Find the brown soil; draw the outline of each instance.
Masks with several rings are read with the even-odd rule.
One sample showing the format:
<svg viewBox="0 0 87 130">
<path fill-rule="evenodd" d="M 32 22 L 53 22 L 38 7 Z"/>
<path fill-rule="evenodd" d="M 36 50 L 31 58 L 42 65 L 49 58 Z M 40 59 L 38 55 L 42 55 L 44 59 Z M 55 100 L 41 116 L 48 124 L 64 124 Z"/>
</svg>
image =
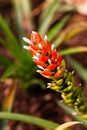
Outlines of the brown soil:
<svg viewBox="0 0 87 130">
<path fill-rule="evenodd" d="M 50 120 L 55 122 L 62 123 L 69 121 L 73 120 L 72 119 L 67 113 L 58 106 L 56 102 L 60 97 L 61 96 L 57 93 L 48 89 L 44 90 L 39 87 L 40 88 L 36 87 L 32 88 L 32 89 L 27 95 L 18 85 L 16 92 L 16 94 L 14 102 L 12 111 L 17 113 L 21 113 L 34 116 L 39 117 Z M 22 122 L 13 121 L 9 121 L 8 125 L 6 130 L 49 130 L 46 128 L 42 128 L 31 124 L 27 124 Z M 5 2 L 1 0 L 0 3 L 0 10 L 2 14 L 2 15 L 6 18 L 10 17 L 9 22 L 11 26 L 13 21 L 12 18 L 13 13 L 12 10 L 12 5 L 10 0 L 7 1 L 9 2 Z M 78 43 L 78 45 L 81 44 L 87 46 L 87 31 L 85 31 L 79 34 L 79 35 L 68 41 L 64 47 L 65 49 L 65 46 L 68 47 L 76 46 Z M 5 82 L 0 82 L 0 107 L 1 109 L 2 102 L 9 88 L 7 81 Z M 86 53 L 83 54 L 73 55 L 86 69 L 87 67 Z M 75 22 L 77 22 L 77 15 L 78 17 L 78 21 L 83 20 L 83 21 L 87 20 L 87 18 L 86 16 L 82 16 L 76 13 L 73 17 L 71 21 L 73 24 L 73 20 Z M 74 130 L 86 130 L 87 128 L 85 128 L 81 125 L 75 125 L 75 126 L 71 128 Z M 76 78 L 78 81 L 79 82 L 81 81 L 85 84 L 79 76 L 76 76 Z M 4 52 L 4 48 L 0 45 L 0 52 L 2 53 Z M 34 5 L 33 4 L 33 9 L 34 8 L 40 4 L 38 3 Z M 4 73 L 3 72 L 3 70 L 1 67 L 0 69 L 0 74 Z M 6 55 L 11 58 L 13 58 L 8 55 L 10 55 L 7 51 Z M 11 28 L 15 31 L 16 31 L 15 28 Z M 85 90 L 86 92 L 86 89 Z"/>
</svg>

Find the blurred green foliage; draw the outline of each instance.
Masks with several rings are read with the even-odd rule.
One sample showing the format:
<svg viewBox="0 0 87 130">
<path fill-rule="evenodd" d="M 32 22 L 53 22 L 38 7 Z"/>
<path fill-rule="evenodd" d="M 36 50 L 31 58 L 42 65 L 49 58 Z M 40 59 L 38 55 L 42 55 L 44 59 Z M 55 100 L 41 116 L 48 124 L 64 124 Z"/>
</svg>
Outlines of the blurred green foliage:
<svg viewBox="0 0 87 130">
<path fill-rule="evenodd" d="M 22 39 L 23 36 L 28 36 L 33 29 L 34 29 L 42 35 L 45 36 L 43 35 L 47 34 L 49 40 L 53 42 L 51 43 L 54 43 L 56 48 L 57 48 L 65 43 L 71 38 L 72 38 L 78 34 L 79 33 L 87 29 L 87 26 L 83 24 L 78 24 L 70 26 L 67 27 L 66 24 L 71 17 L 72 16 L 72 12 L 69 12 L 74 9 L 73 7 L 70 11 L 68 8 L 62 12 L 58 12 L 63 9 L 63 5 L 62 5 L 60 0 L 54 0 L 51 2 L 46 0 L 44 4 L 45 4 L 46 7 L 45 8 L 43 7 L 40 14 L 38 21 L 37 22 L 35 18 L 34 20 L 32 5 L 32 2 L 29 0 L 25 0 L 25 2 L 22 1 L 24 0 L 20 0 L 20 2 L 16 0 L 14 0 L 13 5 L 14 9 L 13 9 L 16 16 L 16 19 L 15 19 L 17 31 L 18 36 L 16 37 L 15 33 L 11 30 L 9 26 L 7 21 L 1 15 L 0 18 L 0 33 L 4 35 L 4 37 L 0 36 L 0 44 L 2 44 L 12 55 L 12 59 L 11 59 L 0 53 L 0 68 L 1 66 L 4 70 L 4 74 L 0 75 L 1 82 L 2 81 L 7 78 L 10 78 L 14 80 L 17 79 L 20 84 L 21 87 L 26 90 L 26 88 L 30 87 L 33 85 L 39 85 L 45 88 L 45 84 L 42 78 L 39 78 L 39 76 L 36 72 L 36 67 L 33 62 L 32 59 L 31 54 L 24 50 L 22 46 L 25 44 Z M 80 75 L 87 84 L 87 80 L 86 76 L 87 70 L 82 67 L 82 65 L 76 61 L 71 59 L 71 57 L 67 59 L 70 61 L 74 68 Z M 87 47 L 79 46 L 77 46 L 73 48 L 69 48 L 59 51 L 62 55 L 66 55 L 66 58 L 68 54 L 87 52 Z M 38 27 L 36 27 L 36 23 L 34 26 L 34 21 L 35 23 L 39 22 Z M 13 103 L 9 103 L 9 108 L 12 104 Z M 59 15 L 57 19 L 55 14 Z M 82 124 L 85 124 L 83 120 L 80 121 L 84 123 Z M 62 29 L 65 27 L 66 25 L 66 29 Z M 27 31 L 24 29 L 27 28 Z M 51 128 L 51 125 L 48 127 Z M 40 126 L 42 123 L 41 121 L 41 123 Z"/>
</svg>

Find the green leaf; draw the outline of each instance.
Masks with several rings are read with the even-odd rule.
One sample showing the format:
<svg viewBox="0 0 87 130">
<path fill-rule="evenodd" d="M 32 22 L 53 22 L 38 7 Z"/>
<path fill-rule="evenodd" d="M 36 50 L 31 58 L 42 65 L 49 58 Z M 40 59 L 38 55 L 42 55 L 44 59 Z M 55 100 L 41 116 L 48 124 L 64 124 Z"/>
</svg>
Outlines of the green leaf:
<svg viewBox="0 0 87 130">
<path fill-rule="evenodd" d="M 42 24 L 41 22 L 39 28 L 38 32 L 43 35 L 44 35 L 48 28 L 53 17 L 56 10 L 58 10 L 58 8 L 60 4 L 60 0 L 54 0 L 47 10 L 47 12 L 45 16 L 44 17 L 44 21 L 43 19 Z"/>
<path fill-rule="evenodd" d="M 53 130 L 64 130 L 69 127 L 77 124 L 81 124 L 81 122 L 73 121 L 69 121 L 71 122 L 67 122 L 60 125 L 55 129 Z"/>
<path fill-rule="evenodd" d="M 87 47 L 83 46 L 76 46 L 78 47 L 68 48 L 70 49 L 65 49 L 59 52 L 60 54 L 65 55 L 73 54 L 78 53 L 87 52 Z"/>
<path fill-rule="evenodd" d="M 87 83 L 87 70 L 83 68 L 81 64 L 75 60 L 70 57 L 68 57 L 68 59 L 71 64 L 74 68 L 79 74 L 86 83 Z"/>
<path fill-rule="evenodd" d="M 6 41 L 2 38 L 0 36 L 0 45 L 1 43 L 4 47 L 9 48 L 8 44 L 6 44 Z"/>
<path fill-rule="evenodd" d="M 10 29 L 8 25 L 4 19 L 0 16 L 0 28 L 1 30 L 5 35 L 8 40 L 9 41 L 5 43 L 8 44 L 4 47 L 8 46 L 8 48 L 19 61 L 22 62 L 23 58 L 22 48 L 19 42 L 18 42 L 13 34 Z M 2 41 L 5 46 L 4 40 Z"/>
<path fill-rule="evenodd" d="M 16 38 L 15 37 L 9 28 L 8 24 L 6 22 L 2 17 L 1 15 L 0 18 L 0 25 L 1 29 L 4 33 L 10 40 L 12 43 L 16 44 L 17 42 Z"/>
<path fill-rule="evenodd" d="M 47 128 L 52 129 L 56 128 L 58 125 L 58 123 L 50 122 L 52 121 L 47 121 L 47 120 L 36 117 L 31 116 L 27 115 L 20 114 L 14 113 L 4 112 L 0 112 L 0 119 L 4 119 L 13 120 L 24 122 L 29 123 L 43 127 Z"/>
<path fill-rule="evenodd" d="M 72 108 L 71 108 L 63 103 L 57 102 L 58 105 L 62 108 L 69 114 L 76 120 L 82 122 L 85 127 L 87 127 L 87 120 L 84 119 L 79 116 L 82 114 L 76 111 Z"/>
<path fill-rule="evenodd" d="M 12 62 L 11 60 L 4 56 L 0 54 L 0 66 L 4 66 L 5 67 L 9 66 Z"/>
<path fill-rule="evenodd" d="M 53 40 L 52 39 L 56 34 L 58 34 L 59 30 L 60 31 L 67 21 L 69 17 L 69 15 L 64 17 L 53 26 L 52 29 L 50 29 L 47 35 L 49 40 Z"/>
<path fill-rule="evenodd" d="M 2 76 L 1 75 L 1 80 L 3 80 L 8 77 L 12 74 L 15 73 L 15 72 L 18 68 L 19 67 L 15 64 L 11 64 L 6 70 Z"/>
<path fill-rule="evenodd" d="M 68 32 L 64 40 L 64 42 L 68 41 L 69 39 L 75 36 L 81 32 L 87 29 L 87 25 L 84 23 L 77 23 L 73 25 L 69 28 L 68 26 Z"/>
<path fill-rule="evenodd" d="M 20 2 L 16 0 L 11 1 L 13 2 L 14 10 L 16 18 L 16 24 L 18 35 L 18 37 L 21 43 L 21 40 L 23 36 L 23 35 L 22 32 L 23 34 L 22 29 L 22 24 L 23 20 L 22 22 L 22 17 L 21 4 L 21 0 Z"/>
<path fill-rule="evenodd" d="M 57 47 L 61 44 L 63 44 L 69 40 L 71 38 L 75 36 L 81 32 L 87 29 L 87 25 L 84 24 L 86 23 L 77 23 L 72 25 L 71 25 L 61 32 L 57 38 L 56 38 L 54 42 L 55 46 L 56 47 Z"/>
</svg>

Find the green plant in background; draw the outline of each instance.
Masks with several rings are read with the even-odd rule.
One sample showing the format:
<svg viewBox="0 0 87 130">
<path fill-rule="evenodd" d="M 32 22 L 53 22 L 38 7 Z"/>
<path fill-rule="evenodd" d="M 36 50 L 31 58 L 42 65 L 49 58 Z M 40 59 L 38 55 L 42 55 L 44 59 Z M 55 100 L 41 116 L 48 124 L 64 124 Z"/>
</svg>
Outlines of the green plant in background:
<svg viewBox="0 0 87 130">
<path fill-rule="evenodd" d="M 5 35 L 7 39 L 7 43 L 6 40 L 2 39 L 2 37 L 0 37 L 0 40 L 3 45 L 12 53 L 14 58 L 13 57 L 13 61 L 4 56 L 0 55 L 0 62 L 1 66 L 5 69 L 5 71 L 1 77 L 1 81 L 2 81 L 7 78 L 11 78 L 13 81 L 11 82 L 15 82 L 15 85 L 11 85 L 13 86 L 11 87 L 8 94 L 3 101 L 4 106 L 2 106 L 2 111 L 6 111 L 10 112 L 12 108 L 13 101 L 14 101 L 15 93 L 16 91 L 15 90 L 18 85 L 17 84 L 19 83 L 21 87 L 25 90 L 30 86 L 35 84 L 39 84 L 41 86 L 45 88 L 44 86 L 45 86 L 43 82 L 44 81 L 42 81 L 35 76 L 36 68 L 33 63 L 31 57 L 32 56 L 24 51 L 22 46 L 21 45 L 21 44 L 15 37 L 9 28 L 7 24 L 1 16 L 0 17 L 0 27 L 2 31 Z M 0 129 L 3 129 L 7 123 L 7 121 L 1 121 L 1 127 Z M 31 72 L 32 70 L 32 74 Z M 16 81 L 17 79 L 17 83 Z M 11 98 L 12 100 L 10 100 Z M 8 102 L 8 106 L 7 104 Z M 3 124 L 5 125 L 2 125 Z"/>
<path fill-rule="evenodd" d="M 15 59 L 13 60 L 15 61 L 10 61 L 12 60 L 5 58 L 7 57 L 3 58 L 2 56 L 0 57 L 2 61 L 1 65 L 2 64 L 4 67 L 5 65 L 3 64 L 7 63 L 6 69 L 7 68 L 4 74 L 2 75 L 1 80 L 2 80 L 10 76 L 10 77 L 19 79 L 23 81 L 23 80 L 26 81 L 27 84 L 27 80 L 29 83 L 29 79 L 31 82 L 33 75 L 34 77 L 34 75 L 36 68 L 33 63 L 31 59 L 31 55 L 26 53 L 23 49 L 20 43 L 15 37 L 4 20 L 2 19 L 4 18 L 0 17 L 0 26 L 3 33 L 4 31 L 5 36 L 9 39 L 8 40 L 6 43 L 1 37 L 0 39 L 1 43 L 12 53 Z M 31 75 L 29 74 L 31 70 L 32 68 L 32 73 Z M 26 76 L 25 74 L 26 72 Z"/>
<path fill-rule="evenodd" d="M 20 86 L 25 90 L 33 85 L 39 84 L 41 86 L 45 88 L 45 84 L 42 79 L 41 81 L 39 78 L 36 78 L 36 72 L 37 68 L 33 63 L 31 55 L 27 51 L 23 49 L 22 45 L 25 44 L 22 39 L 23 36 L 27 36 L 34 28 L 34 26 L 31 5 L 31 1 L 27 0 L 23 1 L 23 0 L 19 1 L 15 0 L 14 1 L 13 3 L 16 14 L 16 20 L 17 26 L 18 38 L 16 38 L 14 34 L 9 27 L 6 21 L 0 15 L 0 28 L 2 33 L 4 34 L 5 38 L 0 37 L 0 43 L 11 52 L 13 56 L 13 60 L 8 59 L 7 57 L 0 54 L 0 64 L 1 68 L 3 66 L 5 70 L 5 71 L 1 77 L 2 82 L 5 78 L 10 78 L 13 80 L 13 84 L 10 90 L 9 89 L 9 93 L 5 98 L 3 102 L 2 110 L 10 112 L 11 110 L 15 95 L 15 90 L 17 86 L 17 83 L 20 83 Z M 56 21 L 56 24 L 52 25 L 53 23 L 52 22 L 55 15 L 55 12 L 58 12 L 58 9 L 63 8 L 60 0 L 48 1 L 44 4 L 48 6 L 44 9 L 43 7 L 43 11 L 40 17 L 41 17 L 40 21 L 38 22 L 40 23 L 38 28 L 36 28 L 39 33 L 43 36 L 47 33 L 48 37 L 49 40 L 53 41 L 54 44 L 56 48 L 60 45 L 65 43 L 68 40 L 76 35 L 82 31 L 87 29 L 87 27 L 84 23 L 80 23 L 75 25 L 70 26 L 66 29 L 60 32 L 60 31 L 64 26 L 68 20 L 71 16 L 71 14 L 67 15 L 65 15 L 62 19 L 61 17 L 57 23 Z M 65 103 L 72 107 L 81 111 L 82 112 L 86 112 L 86 108 L 84 106 L 84 97 L 81 91 L 80 87 L 78 87 L 74 89 L 74 82 L 73 75 L 71 72 L 65 71 L 65 64 L 63 60 L 61 60 L 61 56 L 59 60 L 59 61 L 63 63 L 58 64 L 60 65 L 60 75 L 58 81 L 53 79 L 51 80 L 53 80 L 51 84 L 49 84 L 50 88 L 51 88 L 61 93 L 62 93 L 63 98 Z M 22 121 L 29 123 L 31 123 L 52 129 L 56 128 L 58 124 L 56 123 L 49 122 L 45 120 L 45 124 L 44 121 L 40 119 L 39 120 L 35 118 L 35 120 L 31 117 L 21 117 L 22 115 L 21 116 L 17 114 L 7 113 L 1 112 L 0 114 L 0 118 L 3 119 L 10 119 Z M 66 55 L 76 53 L 87 52 L 87 47 L 81 46 L 76 46 L 78 47 L 67 49 L 65 49 L 59 52 L 59 54 Z M 84 81 L 87 81 L 87 78 L 83 75 L 85 74 L 86 76 L 86 71 L 82 66 L 76 67 L 79 64 L 69 57 L 68 60 L 70 60 L 75 69 L 80 73 Z M 80 115 L 81 117 L 78 116 L 77 120 L 81 121 L 86 126 L 87 121 L 80 118 L 85 116 L 84 115 Z M 4 122 L 4 125 L 2 125 L 1 129 L 5 129 L 7 122 L 2 120 L 1 123 Z M 74 125 L 74 122 L 73 123 L 71 122 L 66 125 L 67 128 L 70 125 Z M 69 100 L 73 96 L 74 92 L 77 92 L 73 99 Z M 53 66 L 50 66 L 50 69 L 53 69 Z M 78 67 L 80 70 L 82 71 L 78 71 Z M 59 73 L 56 74 L 58 77 Z M 55 57 L 55 54 L 52 55 Z M 63 75 L 62 77 L 61 79 L 61 75 Z M 83 96 L 83 98 L 79 97 Z M 64 127 L 61 128 L 64 129 Z M 50 64 L 50 59 L 49 62 Z M 78 98 L 77 96 L 78 93 Z M 8 101 L 8 106 L 7 104 Z M 40 122 L 39 124 L 37 123 Z M 45 125 L 43 126 L 44 123 Z M 54 22 L 55 23 L 55 19 Z"/>
<path fill-rule="evenodd" d="M 52 79 L 52 82 L 50 83 L 48 83 L 48 88 L 52 89 L 62 94 L 63 102 L 72 107 L 78 111 L 80 111 L 82 113 L 87 113 L 87 106 L 85 106 L 84 93 L 83 95 L 82 90 L 80 86 L 77 86 L 75 87 L 73 72 L 68 72 L 67 68 L 66 70 L 66 65 L 64 60 L 63 60 L 61 55 L 57 54 L 57 52 L 53 45 L 51 47 L 51 45 L 46 36 L 45 35 L 44 41 L 42 38 L 38 33 L 33 31 L 31 35 L 30 36 L 30 40 L 24 37 L 23 39 L 30 45 L 28 46 L 24 46 L 24 48 L 28 50 L 33 56 L 33 60 L 39 68 L 40 69 L 36 71 L 38 72 L 43 76 L 47 78 Z"/>
</svg>

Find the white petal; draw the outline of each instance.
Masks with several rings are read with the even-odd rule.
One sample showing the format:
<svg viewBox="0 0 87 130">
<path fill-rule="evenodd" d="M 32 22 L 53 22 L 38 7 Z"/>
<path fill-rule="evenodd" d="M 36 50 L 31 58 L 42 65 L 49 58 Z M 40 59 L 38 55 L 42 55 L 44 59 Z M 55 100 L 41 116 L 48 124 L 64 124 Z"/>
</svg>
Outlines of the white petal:
<svg viewBox="0 0 87 130">
<path fill-rule="evenodd" d="M 42 71 L 40 70 L 35 71 L 39 73 Z"/>
<path fill-rule="evenodd" d="M 30 47 L 29 45 L 28 50 L 36 51 L 33 49 L 32 49 L 31 45 Z"/>
<path fill-rule="evenodd" d="M 42 66 L 38 65 L 37 65 L 40 69 L 44 70 L 44 68 Z"/>
<path fill-rule="evenodd" d="M 34 60 L 38 60 L 38 57 L 37 56 L 33 56 L 33 58 Z"/>
<path fill-rule="evenodd" d="M 47 39 L 48 41 L 48 38 L 46 34 L 44 37 L 45 42 Z"/>
<path fill-rule="evenodd" d="M 48 58 L 48 63 L 51 64 L 51 60 L 49 59 Z"/>
<path fill-rule="evenodd" d="M 36 32 L 34 31 L 31 32 L 34 34 L 36 34 Z"/>
<path fill-rule="evenodd" d="M 54 50 L 54 44 L 52 44 L 51 49 Z"/>
<path fill-rule="evenodd" d="M 36 57 L 37 55 L 39 58 L 40 54 L 41 53 L 36 53 Z"/>
<path fill-rule="evenodd" d="M 58 65 L 57 70 L 60 70 L 60 66 L 59 67 Z"/>
<path fill-rule="evenodd" d="M 23 48 L 29 50 L 29 46 L 23 46 Z"/>
<path fill-rule="evenodd" d="M 30 41 L 32 40 L 27 39 L 29 38 L 23 37 L 23 39 L 26 43 L 30 44 L 34 44 Z"/>
<path fill-rule="evenodd" d="M 40 43 L 39 42 L 38 46 L 41 50 L 42 48 L 42 44 Z"/>
</svg>

